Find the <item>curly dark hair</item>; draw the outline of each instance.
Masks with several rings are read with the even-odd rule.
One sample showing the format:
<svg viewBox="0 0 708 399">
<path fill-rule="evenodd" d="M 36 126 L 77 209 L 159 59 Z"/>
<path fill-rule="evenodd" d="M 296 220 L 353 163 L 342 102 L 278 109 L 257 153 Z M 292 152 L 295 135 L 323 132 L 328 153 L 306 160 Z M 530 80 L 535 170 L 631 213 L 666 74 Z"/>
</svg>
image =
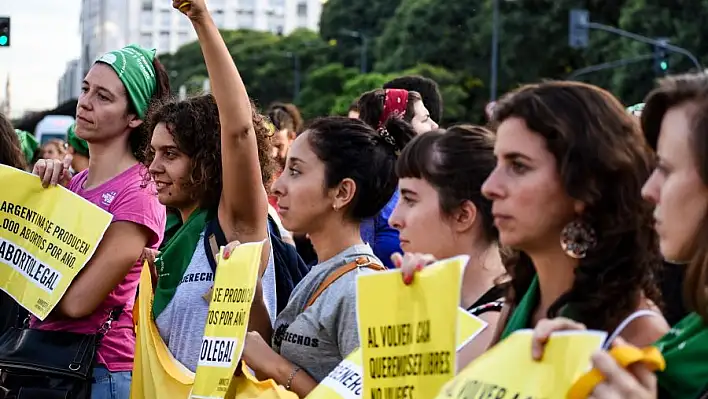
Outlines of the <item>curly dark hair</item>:
<svg viewBox="0 0 708 399">
<path fill-rule="evenodd" d="M 213 95 L 207 94 L 189 98 L 182 101 L 171 99 L 163 102 L 152 108 L 148 115 L 146 126 L 151 135 L 158 123 L 165 123 L 170 131 L 179 150 L 191 158 L 192 173 L 187 184 L 191 199 L 198 202 L 202 208 L 215 209 L 218 205 L 222 189 L 222 168 L 219 111 Z M 272 133 L 266 118 L 257 111 L 256 106 L 251 104 L 252 118 L 257 140 L 259 158 L 263 184 L 267 185 L 272 178 L 275 168 L 274 162 L 271 157 L 271 143 L 269 138 Z M 144 165 L 149 166 L 154 158 L 154 152 L 149 145 L 145 155 Z M 150 180 L 151 176 L 145 175 L 146 182 Z"/>
<path fill-rule="evenodd" d="M 9 120 L 0 112 L 0 164 L 23 170 L 27 168 L 26 160 L 22 151 L 19 139 Z"/>
<path fill-rule="evenodd" d="M 661 267 L 657 236 L 653 228 L 652 207 L 641 198 L 641 188 L 651 173 L 653 164 L 651 152 L 635 119 L 627 113 L 621 103 L 610 93 L 597 87 L 577 82 L 546 82 L 522 87 L 504 97 L 495 108 L 493 121 L 496 125 L 512 117 L 523 119 L 530 130 L 545 138 L 547 148 L 555 157 L 563 188 L 573 198 L 583 201 L 586 207 L 583 217 L 597 233 L 597 244 L 579 262 L 571 289 L 560 297 L 548 310 L 548 318 L 557 317 L 564 306 L 572 304 L 573 316 L 590 328 L 611 331 L 638 306 L 642 295 L 660 305 L 661 299 L 657 284 L 657 277 Z M 531 259 L 522 251 L 507 262 L 507 269 L 513 280 L 508 299 L 513 306 L 518 304 L 529 287 L 535 273 Z"/>
</svg>

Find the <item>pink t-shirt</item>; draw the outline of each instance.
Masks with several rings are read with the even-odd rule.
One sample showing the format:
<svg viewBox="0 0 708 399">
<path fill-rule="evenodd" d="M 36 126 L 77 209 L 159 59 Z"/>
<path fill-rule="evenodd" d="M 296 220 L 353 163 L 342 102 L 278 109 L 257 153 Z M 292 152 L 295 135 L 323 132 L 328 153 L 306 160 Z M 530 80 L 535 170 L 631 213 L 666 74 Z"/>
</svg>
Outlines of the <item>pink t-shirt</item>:
<svg viewBox="0 0 708 399">
<path fill-rule="evenodd" d="M 111 310 L 124 305 L 123 311 L 117 322 L 113 322 L 110 330 L 103 339 L 98 350 L 97 359 L 98 363 L 107 367 L 112 372 L 132 370 L 134 357 L 135 339 L 133 324 L 133 308 L 141 270 L 141 262 L 137 262 L 123 281 L 115 288 L 93 314 L 81 319 L 66 319 L 52 312 L 42 323 L 37 319 L 32 319 L 32 328 L 56 331 L 69 331 L 88 334 L 96 333 L 101 325 L 106 321 Z M 147 227 L 153 233 L 148 244 L 150 248 L 157 249 L 163 238 L 166 220 L 166 209 L 159 203 L 153 186 L 142 188 L 144 168 L 141 164 L 137 164 L 100 186 L 86 190 L 82 187 L 87 177 L 87 170 L 76 175 L 69 184 L 69 190 L 107 211 L 113 215 L 113 222 L 128 221 Z"/>
</svg>

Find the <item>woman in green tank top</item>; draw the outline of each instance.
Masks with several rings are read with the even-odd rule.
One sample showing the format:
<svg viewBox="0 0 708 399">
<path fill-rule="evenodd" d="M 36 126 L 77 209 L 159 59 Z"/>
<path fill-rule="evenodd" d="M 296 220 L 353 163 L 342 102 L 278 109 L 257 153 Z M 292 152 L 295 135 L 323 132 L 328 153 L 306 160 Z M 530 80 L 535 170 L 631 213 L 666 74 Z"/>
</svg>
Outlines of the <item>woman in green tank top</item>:
<svg viewBox="0 0 708 399">
<path fill-rule="evenodd" d="M 504 97 L 495 107 L 493 122 L 497 125 L 495 150 L 497 165 L 482 187 L 483 194 L 493 201 L 493 213 L 501 244 L 516 250 L 518 256 L 506 265 L 512 280 L 512 287 L 497 328 L 497 341 L 520 329 L 533 328 L 540 319 L 566 316 L 594 329 L 611 333 L 630 315 L 639 310 L 651 310 L 659 298 L 655 277 L 661 264 L 654 233 L 651 228 L 651 209 L 641 197 L 640 191 L 651 170 L 650 152 L 643 139 L 638 125 L 614 96 L 598 87 L 575 82 L 547 82 L 522 87 Z M 636 346 L 653 342 L 668 331 L 668 325 L 657 311 L 657 317 L 644 317 L 633 320 L 621 335 Z"/>
<path fill-rule="evenodd" d="M 660 349 L 666 362 L 666 370 L 655 375 L 639 364 L 625 371 L 604 351 L 593 356 L 593 365 L 605 375 L 606 381 L 595 388 L 592 398 L 650 398 L 695 399 L 708 397 L 708 243 L 708 136 L 708 76 L 702 74 L 669 77 L 661 81 L 658 88 L 649 94 L 641 118 L 644 134 L 657 150 L 657 166 L 641 191 L 644 198 L 655 206 L 654 217 L 662 254 L 665 258 L 686 268 L 684 294 L 686 305 L 694 310 L 654 344 Z M 537 328 L 535 346 L 539 346 L 552 331 L 584 328 L 561 319 L 554 319 Z"/>
</svg>

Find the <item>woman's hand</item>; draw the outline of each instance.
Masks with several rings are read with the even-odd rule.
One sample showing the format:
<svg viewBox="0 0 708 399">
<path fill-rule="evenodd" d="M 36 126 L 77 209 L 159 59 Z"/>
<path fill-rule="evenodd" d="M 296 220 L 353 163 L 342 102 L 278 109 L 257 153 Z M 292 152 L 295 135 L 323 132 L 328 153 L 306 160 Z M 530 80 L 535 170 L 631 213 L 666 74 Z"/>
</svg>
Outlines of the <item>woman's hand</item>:
<svg viewBox="0 0 708 399">
<path fill-rule="evenodd" d="M 586 330 L 586 327 L 582 324 L 566 318 L 555 318 L 553 319 L 546 319 L 539 321 L 533 331 L 532 344 L 532 356 L 534 360 L 539 361 L 542 359 L 545 346 L 552 333 L 571 330 L 579 331 Z"/>
<path fill-rule="evenodd" d="M 433 263 L 436 262 L 436 258 L 429 254 L 409 253 L 402 255 L 399 253 L 395 253 L 390 257 L 395 267 L 402 270 L 404 284 L 409 285 L 413 282 L 415 273 L 422 271 L 424 267 Z"/>
<path fill-rule="evenodd" d="M 223 252 L 223 259 L 225 260 L 229 259 L 230 256 L 234 249 L 240 245 L 241 243 L 238 241 L 233 241 L 229 243 L 228 243 L 226 247 L 224 247 Z"/>
<path fill-rule="evenodd" d="M 60 184 L 66 186 L 71 178 L 69 171 L 73 157 L 69 154 L 67 154 L 62 161 L 51 159 L 39 159 L 34 166 L 32 173 L 38 176 L 42 181 L 42 186 L 46 188 L 51 185 L 55 185 Z"/>
<path fill-rule="evenodd" d="M 209 14 L 208 13 L 205 0 L 172 0 L 173 7 L 181 12 L 187 16 L 190 20 L 195 21 L 200 19 Z"/>
<path fill-rule="evenodd" d="M 140 263 L 147 262 L 150 270 L 152 281 L 153 290 L 155 289 L 158 281 L 159 276 L 157 270 L 156 271 L 155 259 L 160 253 L 159 251 L 148 248 L 144 248 L 140 258 Z"/>
<path fill-rule="evenodd" d="M 653 399 L 657 398 L 657 379 L 655 374 L 647 368 L 647 366 L 641 362 L 630 365 L 627 369 L 620 367 L 613 357 L 603 350 L 594 354 L 592 358 L 593 367 L 599 371 L 604 375 L 605 380 L 596 386 L 589 398 L 596 399 Z M 619 345 L 625 345 L 623 339 L 619 338 L 613 343 Z"/>
<path fill-rule="evenodd" d="M 246 363 L 257 375 L 269 378 L 274 378 L 273 374 L 277 368 L 276 366 L 283 361 L 282 359 L 261 336 L 258 332 L 253 331 L 249 331 L 246 335 L 244 344 L 244 348 L 242 358 Z"/>
</svg>

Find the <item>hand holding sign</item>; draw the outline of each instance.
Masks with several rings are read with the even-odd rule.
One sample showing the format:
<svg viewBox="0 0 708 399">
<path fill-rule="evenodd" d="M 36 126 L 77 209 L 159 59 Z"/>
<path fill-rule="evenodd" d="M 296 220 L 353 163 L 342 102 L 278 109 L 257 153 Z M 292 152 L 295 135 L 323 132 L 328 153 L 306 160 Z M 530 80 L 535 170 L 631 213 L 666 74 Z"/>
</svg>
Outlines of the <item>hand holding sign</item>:
<svg viewBox="0 0 708 399">
<path fill-rule="evenodd" d="M 424 267 L 434 263 L 436 260 L 434 256 L 429 254 L 411 253 L 405 253 L 405 255 L 401 255 L 400 253 L 394 253 L 391 257 L 391 259 L 396 268 L 401 270 L 402 272 L 404 284 L 409 285 L 412 283 L 416 273 L 422 271 Z"/>
<path fill-rule="evenodd" d="M 60 184 L 64 186 L 68 183 L 71 178 L 69 171 L 73 157 L 68 153 L 62 161 L 51 159 L 42 159 L 38 160 L 33 169 L 33 174 L 39 176 L 42 181 L 43 187 Z"/>
</svg>

